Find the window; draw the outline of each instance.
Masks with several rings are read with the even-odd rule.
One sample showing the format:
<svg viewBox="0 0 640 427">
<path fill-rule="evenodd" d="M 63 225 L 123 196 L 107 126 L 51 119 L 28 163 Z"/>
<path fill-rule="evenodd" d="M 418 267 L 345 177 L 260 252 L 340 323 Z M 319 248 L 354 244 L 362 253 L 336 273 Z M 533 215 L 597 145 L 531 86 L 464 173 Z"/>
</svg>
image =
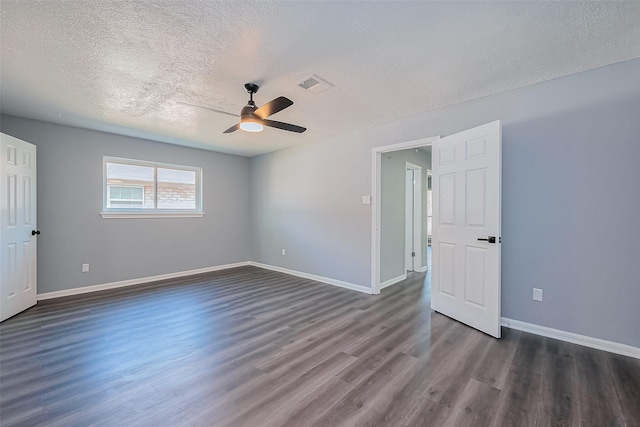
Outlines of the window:
<svg viewBox="0 0 640 427">
<path fill-rule="evenodd" d="M 109 185 L 108 183 L 107 192 L 108 190 L 107 201 L 107 208 L 139 208 L 143 206 L 144 198 L 144 186 Z"/>
<path fill-rule="evenodd" d="M 104 157 L 103 206 L 103 217 L 178 216 L 202 216 L 201 189 L 201 168 L 110 157 Z"/>
</svg>

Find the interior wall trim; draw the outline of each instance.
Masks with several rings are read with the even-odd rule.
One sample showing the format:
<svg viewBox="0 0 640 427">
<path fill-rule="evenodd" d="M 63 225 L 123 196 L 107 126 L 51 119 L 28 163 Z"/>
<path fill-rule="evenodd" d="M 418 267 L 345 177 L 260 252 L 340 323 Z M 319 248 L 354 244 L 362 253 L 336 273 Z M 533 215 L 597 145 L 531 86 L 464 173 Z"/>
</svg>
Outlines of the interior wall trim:
<svg viewBox="0 0 640 427">
<path fill-rule="evenodd" d="M 501 317 L 501 325 L 509 328 L 564 341 L 588 347 L 635 358 L 640 360 L 640 348 L 620 343 L 605 340 L 560 330 L 512 319 Z"/>
<path fill-rule="evenodd" d="M 408 277 L 406 271 L 405 273 L 401 275 L 381 283 L 380 285 L 380 289 L 383 289 L 396 283 L 404 280 Z"/>
<path fill-rule="evenodd" d="M 339 280 L 316 275 L 289 269 L 256 262 L 248 262 L 248 265 L 256 266 L 257 267 L 279 272 L 328 284 L 340 287 L 365 293 L 372 294 L 372 291 L 370 287 L 355 284 Z"/>
<path fill-rule="evenodd" d="M 163 280 L 176 278 L 222 270 L 249 265 L 249 262 L 240 262 L 238 263 L 228 264 L 190 270 L 132 279 L 108 283 L 80 287 L 63 290 L 44 293 L 37 295 L 38 301 L 43 300 L 87 293 L 129 286 Z"/>
</svg>

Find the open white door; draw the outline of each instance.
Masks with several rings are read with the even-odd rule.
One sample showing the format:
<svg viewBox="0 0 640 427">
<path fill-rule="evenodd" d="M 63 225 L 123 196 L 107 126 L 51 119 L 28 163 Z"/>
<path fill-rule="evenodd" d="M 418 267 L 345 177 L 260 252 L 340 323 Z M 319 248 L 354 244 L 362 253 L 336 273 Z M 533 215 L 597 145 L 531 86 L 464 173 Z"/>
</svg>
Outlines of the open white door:
<svg viewBox="0 0 640 427">
<path fill-rule="evenodd" d="M 433 218 L 432 309 L 493 336 L 500 338 L 501 294 L 501 237 L 501 124 L 499 120 L 433 142 L 432 157 L 434 198 L 433 203 Z"/>
<path fill-rule="evenodd" d="M 0 133 L 0 282 L 0 322 L 36 304 L 37 300 L 36 281 L 36 237 L 38 233 L 36 225 L 36 146 L 7 135 Z"/>
</svg>

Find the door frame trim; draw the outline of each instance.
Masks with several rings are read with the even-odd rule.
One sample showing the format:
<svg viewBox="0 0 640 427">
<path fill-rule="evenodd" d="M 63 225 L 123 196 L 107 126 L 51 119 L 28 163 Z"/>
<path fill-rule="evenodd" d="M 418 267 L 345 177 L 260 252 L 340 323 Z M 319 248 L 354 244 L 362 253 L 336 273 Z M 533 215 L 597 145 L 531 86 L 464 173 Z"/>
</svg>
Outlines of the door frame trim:
<svg viewBox="0 0 640 427">
<path fill-rule="evenodd" d="M 372 213 L 372 229 L 371 234 L 372 238 L 371 269 L 371 275 L 372 279 L 371 286 L 372 294 L 379 294 L 381 289 L 380 282 L 380 233 L 381 205 L 379 197 L 381 193 L 381 162 L 382 154 L 385 153 L 407 149 L 431 146 L 433 142 L 441 138 L 440 136 L 434 136 L 421 139 L 372 148 L 372 202 L 373 206 Z"/>
</svg>

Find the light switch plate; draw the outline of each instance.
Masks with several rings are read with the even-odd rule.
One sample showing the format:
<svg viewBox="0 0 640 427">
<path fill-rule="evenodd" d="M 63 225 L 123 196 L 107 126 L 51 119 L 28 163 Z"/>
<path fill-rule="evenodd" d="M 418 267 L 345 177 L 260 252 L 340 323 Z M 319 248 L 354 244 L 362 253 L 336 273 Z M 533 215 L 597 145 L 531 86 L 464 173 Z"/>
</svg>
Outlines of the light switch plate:
<svg viewBox="0 0 640 427">
<path fill-rule="evenodd" d="M 367 196 L 362 196 L 362 204 L 365 205 L 371 205 L 372 201 L 371 200 L 371 195 L 365 195 Z"/>
</svg>

